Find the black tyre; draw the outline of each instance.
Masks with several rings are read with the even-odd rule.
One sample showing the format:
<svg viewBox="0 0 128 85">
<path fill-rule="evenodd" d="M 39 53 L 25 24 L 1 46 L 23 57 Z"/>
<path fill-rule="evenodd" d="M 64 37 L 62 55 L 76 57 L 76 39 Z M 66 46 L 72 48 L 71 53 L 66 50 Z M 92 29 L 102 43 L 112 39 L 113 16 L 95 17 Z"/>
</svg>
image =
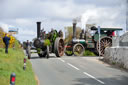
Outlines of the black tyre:
<svg viewBox="0 0 128 85">
<path fill-rule="evenodd" d="M 57 57 L 59 57 L 63 56 L 64 52 L 64 40 L 61 38 L 56 38 L 54 45 L 54 51 Z"/>
<path fill-rule="evenodd" d="M 79 43 L 78 43 L 73 46 L 73 50 L 74 56 L 83 56 L 84 50 L 85 52 L 85 49 L 83 45 Z"/>
</svg>

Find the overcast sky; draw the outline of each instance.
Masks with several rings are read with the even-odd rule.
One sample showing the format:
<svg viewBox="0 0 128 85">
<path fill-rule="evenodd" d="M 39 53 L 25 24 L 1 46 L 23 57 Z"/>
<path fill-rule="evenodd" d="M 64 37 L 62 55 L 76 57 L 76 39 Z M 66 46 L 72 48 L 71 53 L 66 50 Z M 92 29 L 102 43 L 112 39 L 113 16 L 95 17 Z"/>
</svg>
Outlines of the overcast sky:
<svg viewBox="0 0 128 85">
<path fill-rule="evenodd" d="M 36 37 L 36 23 L 37 21 L 41 21 L 42 22 L 42 26 L 46 31 L 50 31 L 52 27 L 53 28 L 59 30 L 61 29 L 64 30 L 64 27 L 67 26 L 72 26 L 72 19 L 78 17 L 82 17 L 83 19 L 81 20 L 85 21 L 86 19 L 86 23 L 92 24 L 93 23 L 97 24 L 97 26 L 110 27 L 121 27 L 125 29 L 126 18 L 125 13 L 126 15 L 125 11 L 126 9 L 125 0 L 0 0 L 0 25 L 7 33 L 8 27 L 15 27 L 19 28 L 19 34 L 15 36 L 21 41 L 23 41 L 28 39 L 30 40 Z M 78 25 L 82 27 L 80 21 Z"/>
</svg>

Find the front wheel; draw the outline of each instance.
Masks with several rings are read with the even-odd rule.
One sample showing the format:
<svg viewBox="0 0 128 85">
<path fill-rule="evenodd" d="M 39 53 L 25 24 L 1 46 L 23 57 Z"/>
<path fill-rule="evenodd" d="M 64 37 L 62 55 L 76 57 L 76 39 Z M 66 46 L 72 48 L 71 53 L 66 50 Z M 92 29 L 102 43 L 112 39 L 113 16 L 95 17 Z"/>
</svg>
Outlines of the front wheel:
<svg viewBox="0 0 128 85">
<path fill-rule="evenodd" d="M 84 50 L 85 52 L 85 49 L 83 45 L 79 43 L 78 43 L 73 46 L 73 50 L 74 56 L 83 56 Z"/>
</svg>

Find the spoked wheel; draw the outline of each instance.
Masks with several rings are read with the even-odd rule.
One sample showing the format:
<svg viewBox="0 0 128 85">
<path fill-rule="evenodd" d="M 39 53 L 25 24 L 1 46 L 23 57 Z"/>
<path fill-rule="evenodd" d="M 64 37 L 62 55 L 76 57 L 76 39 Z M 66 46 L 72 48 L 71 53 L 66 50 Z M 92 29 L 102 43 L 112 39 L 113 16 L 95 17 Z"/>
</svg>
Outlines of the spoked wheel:
<svg viewBox="0 0 128 85">
<path fill-rule="evenodd" d="M 73 47 L 72 43 L 69 43 L 65 45 L 65 54 L 68 56 L 72 56 L 73 54 Z"/>
<path fill-rule="evenodd" d="M 64 52 L 64 43 L 63 39 L 59 38 L 56 38 L 54 46 L 54 50 L 56 51 L 54 51 L 57 57 L 59 57 L 63 56 Z"/>
<path fill-rule="evenodd" d="M 100 39 L 100 55 L 103 56 L 105 52 L 105 48 L 113 46 L 112 45 L 112 39 L 109 37 L 104 37 Z M 99 42 L 97 42 L 97 51 L 99 55 Z"/>
<path fill-rule="evenodd" d="M 84 46 L 82 44 L 78 43 L 74 45 L 73 48 L 73 52 L 75 56 L 83 56 L 83 54 L 85 50 Z"/>
</svg>

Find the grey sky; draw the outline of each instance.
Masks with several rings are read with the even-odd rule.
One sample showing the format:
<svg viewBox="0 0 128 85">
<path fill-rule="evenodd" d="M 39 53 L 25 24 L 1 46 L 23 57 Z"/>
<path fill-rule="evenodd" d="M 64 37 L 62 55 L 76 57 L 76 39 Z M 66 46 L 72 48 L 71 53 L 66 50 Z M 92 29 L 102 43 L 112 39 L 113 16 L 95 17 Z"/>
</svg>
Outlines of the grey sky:
<svg viewBox="0 0 128 85">
<path fill-rule="evenodd" d="M 121 27 L 125 28 L 125 0 L 0 0 L 0 12 L 1 10 L 0 17 L 0 26 L 5 27 L 4 29 L 7 30 L 7 27 L 12 26 L 18 27 L 19 29 L 19 33 L 17 36 L 17 38 L 21 41 L 29 39 L 30 40 L 36 36 L 36 22 L 38 21 L 42 21 L 42 27 L 44 27 L 46 31 L 50 31 L 52 27 L 53 28 L 56 28 L 57 30 L 61 29 L 64 30 L 64 27 L 67 26 L 71 26 L 72 24 L 72 19 L 80 16 L 84 14 L 87 16 L 89 16 L 88 23 L 96 23 L 97 25 L 106 26 L 114 26 Z"/>
</svg>

